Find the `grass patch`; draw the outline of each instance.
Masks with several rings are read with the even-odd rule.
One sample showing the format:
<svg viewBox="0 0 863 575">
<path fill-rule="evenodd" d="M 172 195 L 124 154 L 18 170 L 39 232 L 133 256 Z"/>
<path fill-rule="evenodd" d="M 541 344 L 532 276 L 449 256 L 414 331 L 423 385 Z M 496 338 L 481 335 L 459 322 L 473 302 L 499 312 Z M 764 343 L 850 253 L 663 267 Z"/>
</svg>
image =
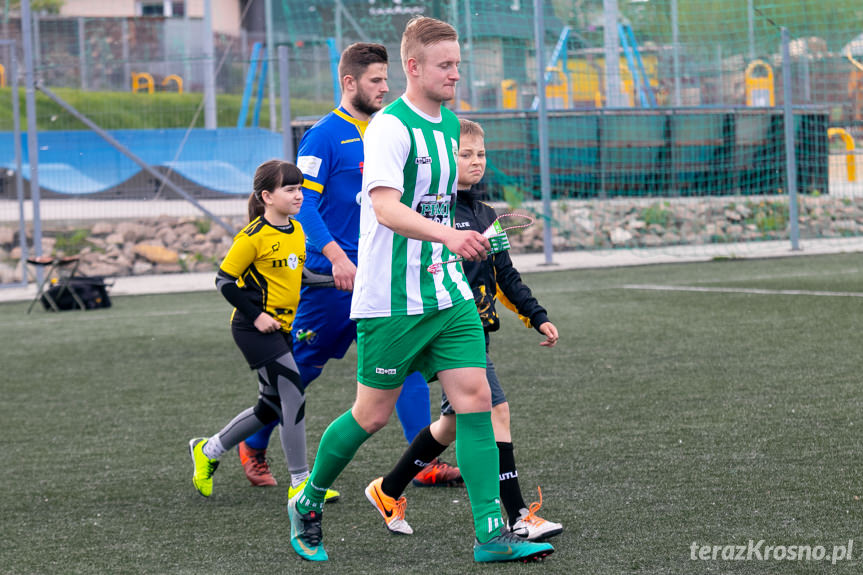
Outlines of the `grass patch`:
<svg viewBox="0 0 863 575">
<path fill-rule="evenodd" d="M 67 88 L 55 88 L 54 92 L 101 127 L 108 130 L 131 129 L 151 129 L 188 128 L 195 118 L 194 128 L 204 128 L 204 111 L 195 116 L 203 98 L 202 93 L 187 93 L 181 94 L 164 92 L 151 94 L 122 92 L 88 92 Z M 36 90 L 37 126 L 38 130 L 79 130 L 87 128 L 44 94 Z M 242 102 L 242 95 L 217 94 L 217 122 L 219 126 L 236 126 Z M 293 118 L 307 116 L 320 117 L 332 109 L 332 103 L 300 99 L 291 99 L 291 113 Z M 12 130 L 11 88 L 0 88 L 0 126 L 5 130 Z M 269 126 L 269 104 L 267 98 L 261 103 L 260 126 Z M 26 127 L 26 112 L 24 88 L 19 88 L 21 125 Z"/>
<path fill-rule="evenodd" d="M 860 254 L 529 274 L 525 278 L 561 332 L 561 342 L 553 351 L 538 347 L 540 337 L 506 312 L 502 330 L 493 336 L 491 353 L 512 408 L 512 427 L 521 484 L 528 502 L 542 486 L 544 517 L 564 523 L 566 532 L 554 540 L 556 551 L 536 572 L 605 574 L 780 573 L 859 573 L 858 541 L 854 559 L 831 565 L 802 561 L 692 562 L 690 544 L 739 545 L 763 538 L 768 545 L 841 545 L 856 537 L 863 517 L 860 454 L 859 298 L 643 291 L 622 288 L 633 283 L 856 292 L 863 283 Z M 194 493 L 186 444 L 190 437 L 211 434 L 255 400 L 255 383 L 226 327 L 229 308 L 217 293 L 114 297 L 114 307 L 99 311 L 25 314 L 27 303 L 0 304 L 2 423 L 7 432 L 6 463 L 0 470 L 1 571 L 11 573 L 320 573 L 359 574 L 389 572 L 397 560 L 399 573 L 489 573 L 489 567 L 473 565 L 471 523 L 464 489 L 407 489 L 407 517 L 417 533 L 410 537 L 391 537 L 361 492 L 367 483 L 390 468 L 405 445 L 396 420 L 365 444 L 336 483 L 344 498 L 325 510 L 324 534 L 331 561 L 325 566 L 302 563 L 290 550 L 285 506 L 288 480 L 276 438 L 269 454 L 281 486 L 269 490 L 249 487 L 234 452 L 226 455 L 216 475 L 214 496 L 207 501 Z M 307 393 L 307 420 L 310 461 L 327 424 L 352 405 L 356 355 L 352 348 L 344 360 L 331 362 Z M 501 565 L 494 573 L 525 573 L 525 565 Z"/>
</svg>

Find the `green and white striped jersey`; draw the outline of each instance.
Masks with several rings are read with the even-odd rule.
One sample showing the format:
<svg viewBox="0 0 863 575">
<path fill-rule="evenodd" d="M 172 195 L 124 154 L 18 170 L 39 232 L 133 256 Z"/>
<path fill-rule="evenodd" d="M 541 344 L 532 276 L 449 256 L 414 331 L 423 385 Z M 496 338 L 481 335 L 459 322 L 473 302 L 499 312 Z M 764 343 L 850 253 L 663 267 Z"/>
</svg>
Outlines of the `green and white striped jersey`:
<svg viewBox="0 0 863 575">
<path fill-rule="evenodd" d="M 406 238 L 378 223 L 369 200 L 369 191 L 377 187 L 388 187 L 402 191 L 402 202 L 425 217 L 452 227 L 457 182 L 457 159 L 460 129 L 457 116 L 443 107 L 439 118 L 431 118 L 413 106 L 402 96 L 373 118 L 364 136 L 364 159 L 357 275 L 352 300 L 351 315 L 352 319 L 420 314 L 447 308 L 474 297 L 459 262 L 445 265 L 442 273 L 431 274 L 427 270 L 429 265 L 451 259 L 453 255 L 443 244 Z"/>
</svg>

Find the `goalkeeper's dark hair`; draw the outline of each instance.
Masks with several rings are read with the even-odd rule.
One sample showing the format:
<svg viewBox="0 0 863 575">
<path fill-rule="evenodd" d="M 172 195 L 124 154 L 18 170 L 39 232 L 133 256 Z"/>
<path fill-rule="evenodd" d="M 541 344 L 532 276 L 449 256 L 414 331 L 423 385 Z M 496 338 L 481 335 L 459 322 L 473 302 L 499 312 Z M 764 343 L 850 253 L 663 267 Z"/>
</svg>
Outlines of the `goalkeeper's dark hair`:
<svg viewBox="0 0 863 575">
<path fill-rule="evenodd" d="M 386 47 L 381 44 L 360 42 L 352 44 L 343 51 L 339 62 L 338 71 L 340 85 L 344 90 L 344 80 L 345 76 L 351 76 L 357 81 L 371 64 L 388 64 L 388 55 Z"/>
<path fill-rule="evenodd" d="M 285 186 L 302 184 L 304 180 L 303 174 L 295 164 L 281 160 L 274 159 L 263 163 L 256 169 L 253 182 L 253 192 L 249 195 L 248 206 L 248 213 L 250 222 L 265 213 L 265 205 L 262 199 L 262 192 L 267 191 L 271 192 Z"/>
<path fill-rule="evenodd" d="M 475 136 L 484 138 L 484 131 L 479 123 L 463 118 L 459 118 L 460 128 L 461 137 L 468 136 Z"/>
</svg>

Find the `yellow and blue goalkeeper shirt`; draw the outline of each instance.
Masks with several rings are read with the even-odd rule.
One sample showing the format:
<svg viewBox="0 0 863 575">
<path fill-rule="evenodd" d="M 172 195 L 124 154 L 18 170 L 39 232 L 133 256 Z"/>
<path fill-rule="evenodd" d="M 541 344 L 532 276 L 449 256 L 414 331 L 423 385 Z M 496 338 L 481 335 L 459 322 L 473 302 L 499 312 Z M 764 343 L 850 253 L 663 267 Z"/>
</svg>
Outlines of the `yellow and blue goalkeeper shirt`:
<svg viewBox="0 0 863 575">
<path fill-rule="evenodd" d="M 360 210 L 359 206 L 364 159 L 363 138 L 368 122 L 355 119 L 341 107 L 327 114 L 303 135 L 298 150 L 297 165 L 304 174 L 304 202 L 300 212 L 296 217 L 302 224 L 307 236 L 308 252 L 307 267 L 319 273 L 331 273 L 331 264 L 321 251 L 326 244 L 334 240 L 356 265 L 357 261 Z"/>
</svg>

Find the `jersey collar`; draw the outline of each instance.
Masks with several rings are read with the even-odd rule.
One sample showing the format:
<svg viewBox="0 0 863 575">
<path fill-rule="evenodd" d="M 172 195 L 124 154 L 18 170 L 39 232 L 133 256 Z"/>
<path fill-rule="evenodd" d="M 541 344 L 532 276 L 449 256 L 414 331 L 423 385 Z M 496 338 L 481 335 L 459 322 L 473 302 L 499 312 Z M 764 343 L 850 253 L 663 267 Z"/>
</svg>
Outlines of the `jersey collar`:
<svg viewBox="0 0 863 575">
<path fill-rule="evenodd" d="M 335 114 L 351 124 L 355 125 L 361 136 L 364 136 L 365 129 L 366 129 L 370 121 L 362 121 L 355 118 L 350 115 L 344 108 L 340 106 L 339 108 L 332 110 Z"/>
</svg>

